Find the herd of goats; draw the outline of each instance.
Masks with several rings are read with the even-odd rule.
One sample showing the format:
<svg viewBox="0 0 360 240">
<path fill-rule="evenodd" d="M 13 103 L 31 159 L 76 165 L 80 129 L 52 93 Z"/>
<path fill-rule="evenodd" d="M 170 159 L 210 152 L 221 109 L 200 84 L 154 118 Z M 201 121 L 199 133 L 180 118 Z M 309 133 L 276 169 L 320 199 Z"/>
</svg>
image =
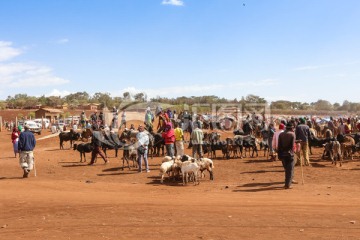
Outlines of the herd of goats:
<svg viewBox="0 0 360 240">
<path fill-rule="evenodd" d="M 213 179 L 212 169 L 214 164 L 209 158 L 217 159 L 216 151 L 221 151 L 222 157 L 226 159 L 246 157 L 247 151 L 251 157 L 258 157 L 258 151 L 264 151 L 264 157 L 269 157 L 270 149 L 269 143 L 270 129 L 265 121 L 250 121 L 242 122 L 242 126 L 233 131 L 233 136 L 221 140 L 221 131 L 204 131 L 203 152 L 208 158 L 204 158 L 207 163 L 197 162 L 200 171 L 208 170 L 210 173 L 210 178 Z M 313 146 L 323 148 L 322 159 L 329 158 L 335 165 L 338 160 L 342 166 L 342 159 L 347 158 L 353 158 L 353 154 L 360 150 L 360 133 L 341 134 L 329 129 L 326 121 L 320 122 L 308 120 L 311 134 L 308 142 L 311 155 Z M 137 164 L 136 138 L 137 130 L 126 129 L 119 133 L 102 130 L 102 138 L 100 139 L 103 144 L 103 150 L 106 155 L 106 149 L 114 149 L 117 158 L 119 149 L 123 150 L 123 170 L 126 162 L 129 169 L 131 160 L 134 168 Z M 89 128 L 80 132 L 71 129 L 69 132 L 61 132 L 59 135 L 61 150 L 64 141 L 70 141 L 70 145 L 75 150 L 80 151 L 80 162 L 86 161 L 85 154 L 92 151 L 92 146 L 89 141 L 92 136 L 92 132 Z M 150 158 L 157 156 L 164 156 L 164 141 L 160 133 L 151 132 L 147 132 L 150 140 L 148 153 Z M 183 157 L 168 159 L 164 162 L 174 161 L 171 166 L 175 166 L 177 161 L 185 162 Z M 73 145 L 73 141 L 80 141 L 82 142 Z M 280 124 L 280 121 L 274 121 L 275 125 Z M 194 160 L 189 155 L 185 158 Z M 191 149 L 191 141 L 188 141 L 189 147 Z M 165 168 L 168 173 L 169 169 Z"/>
</svg>

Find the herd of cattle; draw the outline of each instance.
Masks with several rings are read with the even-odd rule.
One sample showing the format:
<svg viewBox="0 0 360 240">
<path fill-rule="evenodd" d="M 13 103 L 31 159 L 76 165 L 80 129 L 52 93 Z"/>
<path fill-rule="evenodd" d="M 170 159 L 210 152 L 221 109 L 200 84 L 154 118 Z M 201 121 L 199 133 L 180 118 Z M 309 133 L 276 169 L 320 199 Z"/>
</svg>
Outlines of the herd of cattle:
<svg viewBox="0 0 360 240">
<path fill-rule="evenodd" d="M 241 128 L 234 130 L 232 134 L 226 134 L 226 136 L 232 135 L 230 137 L 222 138 L 221 131 L 205 131 L 202 147 L 204 156 L 214 159 L 221 157 L 225 159 L 246 157 L 248 152 L 251 157 L 258 157 L 260 149 L 264 151 L 264 156 L 269 156 L 269 140 L 268 138 L 270 130 L 265 122 L 252 123 L 248 122 L 243 124 Z M 348 158 L 352 159 L 354 153 L 360 150 L 360 133 L 344 134 L 331 135 L 325 124 L 316 132 L 315 127 L 310 129 L 311 134 L 309 140 L 309 146 L 310 154 L 312 154 L 312 148 L 317 147 L 323 148 L 322 159 L 328 158 L 334 163 L 338 161 L 342 164 L 342 159 Z M 107 131 L 103 131 L 101 142 L 104 143 L 102 147 L 106 155 L 106 149 L 111 149 L 115 150 L 115 155 L 117 158 L 119 149 L 123 149 L 123 170 L 126 162 L 130 170 L 130 161 L 135 168 L 137 164 L 136 138 L 137 130 L 126 129 L 120 133 L 116 133 Z M 81 132 L 70 130 L 70 132 L 62 132 L 59 134 L 60 144 L 60 149 L 63 149 L 63 141 L 70 141 L 71 148 L 74 141 L 82 141 L 73 145 L 73 149 L 80 152 L 80 161 L 86 161 L 85 153 L 91 152 L 93 148 L 89 141 L 92 135 L 91 129 L 88 129 Z M 150 140 L 149 149 L 148 153 L 150 158 L 154 156 L 164 156 L 164 141 L 160 133 L 151 132 L 147 132 Z M 191 141 L 189 141 L 189 149 L 191 146 Z M 218 151 L 221 152 L 219 157 Z"/>
<path fill-rule="evenodd" d="M 202 147 L 203 153 L 212 158 L 217 158 L 216 151 L 221 151 L 222 157 L 227 159 L 246 156 L 246 150 L 252 150 L 252 158 L 255 153 L 258 157 L 258 150 L 262 148 L 266 148 L 266 144 L 262 144 L 254 135 L 244 135 L 241 133 L 237 135 L 238 131 L 235 131 L 234 138 L 226 138 L 225 140 L 221 140 L 221 134 L 217 132 L 204 133 L 204 139 Z M 124 153 L 123 157 L 125 160 L 133 157 L 133 151 L 136 147 L 135 143 L 136 139 L 137 130 L 132 130 L 126 129 L 120 134 L 103 131 L 102 148 L 105 154 L 106 154 L 107 149 L 115 149 L 115 156 L 117 157 L 119 149 L 123 149 Z M 74 150 L 80 151 L 81 163 L 83 155 L 86 162 L 85 153 L 92 152 L 92 147 L 89 141 L 92 135 L 89 129 L 82 132 L 78 132 L 71 129 L 69 132 L 61 132 L 59 135 L 60 145 L 60 149 L 64 149 L 63 145 L 65 141 L 70 141 L 70 147 L 74 147 Z M 147 132 L 149 139 L 149 157 L 158 156 L 164 156 L 164 140 L 161 135 L 161 133 L 151 133 Z M 82 140 L 81 143 L 73 144 L 73 142 Z M 189 147 L 191 147 L 191 142 L 189 142 Z"/>
<path fill-rule="evenodd" d="M 327 137 L 319 137 L 315 136 L 314 132 L 311 132 L 311 136 L 309 140 L 309 145 L 310 153 L 312 154 L 311 147 L 316 147 L 325 148 L 322 155 L 322 159 L 325 159 L 327 157 L 336 165 L 337 161 L 339 161 L 341 167 L 343 159 L 347 158 L 352 160 L 355 153 L 360 151 L 360 133 L 340 134 L 333 136 L 330 129 L 325 130 L 329 133 L 326 134 Z"/>
</svg>

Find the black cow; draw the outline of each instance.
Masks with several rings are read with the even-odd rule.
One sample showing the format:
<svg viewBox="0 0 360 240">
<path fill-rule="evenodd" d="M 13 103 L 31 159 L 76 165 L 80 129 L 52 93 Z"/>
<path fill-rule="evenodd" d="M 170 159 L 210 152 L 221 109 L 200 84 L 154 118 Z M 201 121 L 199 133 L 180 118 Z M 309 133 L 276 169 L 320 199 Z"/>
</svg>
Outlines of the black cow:
<svg viewBox="0 0 360 240">
<path fill-rule="evenodd" d="M 333 138 L 319 138 L 315 136 L 314 136 L 311 132 L 310 137 L 308 140 L 309 151 L 312 156 L 312 147 L 324 147 L 325 144 L 331 141 L 335 141 L 337 139 Z"/>
<path fill-rule="evenodd" d="M 63 144 L 64 141 L 70 141 L 70 149 L 72 146 L 73 141 L 77 141 L 80 138 L 81 134 L 76 132 L 72 129 L 70 129 L 70 132 L 62 132 L 59 134 L 60 144 L 60 149 L 64 149 Z"/>
<path fill-rule="evenodd" d="M 226 153 L 228 153 L 227 148 L 227 142 L 225 141 L 220 141 L 212 140 L 210 144 L 211 152 L 211 156 L 212 158 L 216 158 L 216 152 L 217 150 L 221 150 L 223 154 L 223 157 L 227 157 L 227 159 L 229 155 Z"/>
<path fill-rule="evenodd" d="M 119 135 L 116 133 L 107 133 L 103 132 L 104 139 L 101 139 L 102 145 L 102 150 L 104 151 L 106 158 L 107 156 L 107 152 L 106 154 L 107 149 L 114 149 L 115 151 L 115 157 L 119 156 L 118 155 L 118 149 L 122 147 L 125 143 L 125 142 L 120 140 Z"/>
<path fill-rule="evenodd" d="M 162 156 L 164 156 L 164 148 L 165 142 L 160 133 L 157 133 L 153 135 L 154 142 L 153 143 L 153 147 L 152 145 L 153 149 L 152 154 L 155 154 L 156 156 L 160 156 L 160 148 L 162 151 Z"/>
<path fill-rule="evenodd" d="M 84 162 L 86 162 L 86 158 L 85 153 L 87 153 L 92 152 L 93 148 L 93 145 L 90 143 L 84 143 L 76 144 L 76 142 L 73 146 L 73 149 L 79 151 L 80 153 L 80 162 L 82 162 L 82 156 L 84 156 Z"/>
<path fill-rule="evenodd" d="M 249 135 L 243 136 L 237 135 L 233 138 L 235 139 L 235 144 L 239 146 L 240 152 L 242 157 L 243 152 L 243 148 L 245 148 L 245 152 L 244 156 L 246 157 L 246 151 L 247 149 L 251 150 L 252 148 L 252 153 L 251 157 L 254 157 L 255 152 L 256 153 L 256 157 L 258 157 L 258 150 L 255 136 Z"/>
</svg>

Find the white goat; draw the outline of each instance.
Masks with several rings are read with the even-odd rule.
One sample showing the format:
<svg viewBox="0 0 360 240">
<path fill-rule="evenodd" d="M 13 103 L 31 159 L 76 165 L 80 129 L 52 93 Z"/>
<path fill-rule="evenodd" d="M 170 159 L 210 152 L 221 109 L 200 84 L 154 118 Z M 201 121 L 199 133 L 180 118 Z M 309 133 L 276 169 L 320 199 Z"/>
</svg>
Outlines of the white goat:
<svg viewBox="0 0 360 240">
<path fill-rule="evenodd" d="M 170 160 L 170 161 L 163 162 L 160 167 L 161 184 L 163 183 L 165 174 L 170 174 L 168 173 L 172 172 L 172 177 L 174 177 L 174 168 L 175 168 L 174 164 L 174 160 Z"/>
<path fill-rule="evenodd" d="M 212 160 L 208 158 L 204 158 L 196 159 L 193 158 L 188 155 L 184 155 L 180 158 L 182 162 L 189 161 L 197 161 L 195 162 L 199 165 L 200 169 L 199 169 L 201 173 L 201 177 L 203 177 L 203 171 L 207 170 L 210 174 L 210 180 L 214 180 L 213 173 L 214 164 Z"/>
<path fill-rule="evenodd" d="M 187 182 L 187 174 L 193 174 L 193 179 L 194 185 L 199 184 L 198 178 L 197 176 L 200 169 L 199 165 L 196 163 L 195 159 L 191 159 L 193 160 L 181 162 L 180 160 L 176 160 L 174 164 L 181 168 L 182 175 L 183 180 L 183 184 L 184 186 Z"/>
<path fill-rule="evenodd" d="M 196 162 L 199 165 L 200 169 L 201 177 L 203 177 L 203 171 L 207 170 L 209 172 L 210 176 L 210 180 L 214 180 L 213 173 L 213 171 L 214 165 L 212 160 L 208 158 L 199 158 L 201 159 L 197 159 Z"/>
<path fill-rule="evenodd" d="M 166 156 L 162 159 L 162 163 L 170 161 L 175 159 L 175 157 Z"/>
</svg>

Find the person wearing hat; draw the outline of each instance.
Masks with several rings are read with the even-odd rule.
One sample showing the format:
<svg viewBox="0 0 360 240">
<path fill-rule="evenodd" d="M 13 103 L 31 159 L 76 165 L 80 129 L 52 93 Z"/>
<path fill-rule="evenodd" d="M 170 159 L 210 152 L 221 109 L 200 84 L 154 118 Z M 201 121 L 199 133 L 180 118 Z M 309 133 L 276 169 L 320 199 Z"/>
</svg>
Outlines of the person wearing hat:
<svg viewBox="0 0 360 240">
<path fill-rule="evenodd" d="M 145 166 L 146 170 L 146 172 L 150 172 L 148 162 L 148 157 L 147 157 L 149 141 L 149 137 L 147 133 L 145 132 L 144 131 L 144 127 L 141 125 L 139 125 L 138 130 L 139 131 L 136 136 L 137 142 L 138 168 L 138 172 L 142 173 L 142 159 L 144 159 Z"/>
<path fill-rule="evenodd" d="M 288 122 L 286 126 L 286 130 L 283 132 L 279 134 L 278 141 L 278 156 L 281 161 L 285 171 L 285 184 L 284 189 L 288 189 L 292 188 L 291 185 L 293 181 L 294 169 L 295 163 L 294 159 L 295 141 L 296 137 L 294 131 L 294 126 L 292 122 Z"/>
<path fill-rule="evenodd" d="M 33 151 L 36 145 L 36 141 L 34 135 L 30 130 L 29 132 L 29 125 L 24 125 L 25 131 L 20 133 L 19 137 L 18 146 L 19 153 L 20 157 L 19 161 L 20 165 L 23 170 L 23 178 L 27 178 L 34 165 L 34 156 Z"/>
<path fill-rule="evenodd" d="M 307 166 L 311 166 L 309 158 L 309 148 L 308 144 L 310 137 L 310 129 L 308 125 L 306 125 L 306 122 L 304 118 L 300 118 L 299 121 L 299 125 L 296 126 L 295 135 L 296 135 L 296 139 L 299 143 L 300 141 L 300 151 L 296 153 L 297 159 L 297 161 L 301 161 L 297 164 L 303 164 L 303 163 Z"/>
</svg>

